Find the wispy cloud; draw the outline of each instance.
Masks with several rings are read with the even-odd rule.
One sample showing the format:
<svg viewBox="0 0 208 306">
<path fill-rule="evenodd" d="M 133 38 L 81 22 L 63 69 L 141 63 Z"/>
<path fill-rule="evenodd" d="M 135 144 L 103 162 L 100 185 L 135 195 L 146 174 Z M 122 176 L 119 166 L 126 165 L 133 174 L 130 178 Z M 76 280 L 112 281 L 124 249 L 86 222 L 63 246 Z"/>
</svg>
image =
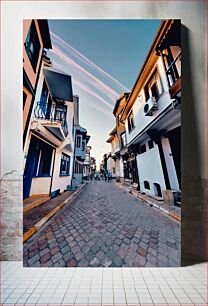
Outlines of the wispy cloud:
<svg viewBox="0 0 208 306">
<path fill-rule="evenodd" d="M 98 72 L 102 74 L 108 78 L 121 88 L 122 91 L 129 91 L 129 89 L 115 78 L 110 74 L 94 63 L 88 58 L 83 54 L 73 47 L 71 45 L 61 38 L 54 33 L 52 32 L 49 33 L 51 34 L 53 41 L 53 43 L 56 43 L 67 48 L 67 50 L 73 52 L 71 53 L 81 61 L 93 68 L 97 70 Z"/>
<path fill-rule="evenodd" d="M 87 86 L 80 81 L 79 81 L 75 78 L 73 78 L 73 84 L 75 84 L 85 92 L 87 93 L 98 100 L 102 102 L 102 107 L 104 103 L 104 105 L 108 106 L 109 109 L 107 110 L 100 107 L 98 108 L 97 104 L 94 103 L 93 106 L 94 108 L 104 112 L 110 114 L 112 118 L 112 112 L 113 106 L 109 103 L 103 98 L 99 95 L 97 94 L 93 91 Z M 56 69 L 63 73 L 67 73 L 66 68 L 60 63 L 56 63 L 54 67 Z"/>
<path fill-rule="evenodd" d="M 110 108 L 112 112 L 113 106 L 107 102 L 101 97 L 95 93 L 86 86 L 84 85 L 80 82 L 76 80 L 74 80 L 73 83 L 74 83 L 80 87 L 82 89 L 89 94 L 93 96 L 97 99 L 99 100 Z"/>
<path fill-rule="evenodd" d="M 69 64 L 73 66 L 83 73 L 88 79 L 92 84 L 95 87 L 99 90 L 108 95 L 114 99 L 116 99 L 119 95 L 119 93 L 114 90 L 88 71 L 65 54 L 59 49 L 57 47 L 53 46 L 53 52 L 57 55 L 63 60 Z"/>
</svg>

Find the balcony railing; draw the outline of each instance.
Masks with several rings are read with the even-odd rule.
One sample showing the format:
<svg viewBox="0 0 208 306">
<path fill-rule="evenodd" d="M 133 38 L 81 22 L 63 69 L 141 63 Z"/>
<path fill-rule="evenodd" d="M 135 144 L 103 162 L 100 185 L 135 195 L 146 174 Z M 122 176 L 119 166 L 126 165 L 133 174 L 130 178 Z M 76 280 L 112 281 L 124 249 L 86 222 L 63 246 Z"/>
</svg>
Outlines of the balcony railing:
<svg viewBox="0 0 208 306">
<path fill-rule="evenodd" d="M 63 106 L 61 106 L 54 104 L 49 105 L 44 102 L 38 101 L 40 102 L 37 102 L 34 110 L 34 114 L 35 118 L 44 120 L 48 120 L 52 122 L 50 123 L 56 122 L 60 122 L 65 136 L 69 135 L 68 134 L 68 127 L 66 119 L 66 108 Z"/>
<path fill-rule="evenodd" d="M 169 85 L 169 87 L 173 86 L 176 82 L 181 76 L 181 51 L 174 60 L 169 66 L 166 71 L 167 76 Z"/>
</svg>

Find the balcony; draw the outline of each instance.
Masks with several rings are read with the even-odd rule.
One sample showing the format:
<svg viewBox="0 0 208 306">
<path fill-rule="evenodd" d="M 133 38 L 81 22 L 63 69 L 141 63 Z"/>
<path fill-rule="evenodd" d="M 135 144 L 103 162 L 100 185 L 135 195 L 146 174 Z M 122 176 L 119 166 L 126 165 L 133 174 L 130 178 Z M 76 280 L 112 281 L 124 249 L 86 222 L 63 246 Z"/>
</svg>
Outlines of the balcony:
<svg viewBox="0 0 208 306">
<path fill-rule="evenodd" d="M 180 52 L 169 66 L 166 72 L 167 77 L 169 86 L 169 91 L 172 99 L 173 98 L 177 95 L 176 94 L 181 90 L 181 52 Z"/>
<path fill-rule="evenodd" d="M 42 120 L 42 125 L 47 129 L 54 135 L 59 139 L 63 141 L 67 137 L 68 133 L 68 128 L 66 118 L 67 111 L 67 107 L 64 105 L 54 104 L 56 103 L 49 104 L 40 101 L 36 103 L 36 106 L 34 110 L 34 114 L 35 118 Z"/>
</svg>

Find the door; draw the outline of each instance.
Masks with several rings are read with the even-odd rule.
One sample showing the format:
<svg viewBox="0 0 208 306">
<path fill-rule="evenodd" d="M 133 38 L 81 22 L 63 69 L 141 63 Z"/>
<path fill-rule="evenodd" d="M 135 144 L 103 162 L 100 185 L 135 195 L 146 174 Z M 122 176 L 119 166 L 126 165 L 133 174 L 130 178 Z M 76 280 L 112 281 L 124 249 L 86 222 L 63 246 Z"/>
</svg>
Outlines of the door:
<svg viewBox="0 0 208 306">
<path fill-rule="evenodd" d="M 36 137 L 32 136 L 31 139 L 27 157 L 24 174 L 23 179 L 23 199 L 29 197 L 32 181 L 33 176 L 35 169 L 37 166 L 38 159 L 39 155 L 39 141 Z"/>
</svg>

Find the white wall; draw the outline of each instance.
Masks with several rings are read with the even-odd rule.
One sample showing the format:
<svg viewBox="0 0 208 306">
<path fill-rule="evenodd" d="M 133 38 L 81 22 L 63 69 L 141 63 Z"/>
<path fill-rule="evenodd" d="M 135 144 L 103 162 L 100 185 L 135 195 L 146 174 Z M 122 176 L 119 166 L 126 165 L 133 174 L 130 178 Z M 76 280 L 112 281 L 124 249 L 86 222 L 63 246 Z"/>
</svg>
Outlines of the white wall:
<svg viewBox="0 0 208 306">
<path fill-rule="evenodd" d="M 123 178 L 124 176 L 124 167 L 122 158 L 120 158 L 120 164 L 119 169 L 120 171 L 119 176 Z"/>
<path fill-rule="evenodd" d="M 32 183 L 30 192 L 30 196 L 40 194 L 45 194 L 49 195 L 50 191 L 51 177 L 37 177 L 32 179 Z"/>
<path fill-rule="evenodd" d="M 157 183 L 161 186 L 161 191 L 166 189 L 164 177 L 160 158 L 158 147 L 155 143 L 153 149 L 149 149 L 146 142 L 146 146 L 147 150 L 146 152 L 142 154 L 138 154 L 136 157 L 138 169 L 140 185 L 140 190 L 149 194 L 150 194 L 154 195 L 155 193 L 153 185 L 153 183 Z M 150 185 L 150 190 L 144 188 L 144 181 L 148 181 Z"/>
<path fill-rule="evenodd" d="M 128 127 L 128 123 L 127 118 L 125 122 L 126 130 L 127 144 L 129 143 L 147 126 L 163 111 L 172 103 L 168 90 L 168 85 L 166 77 L 161 58 L 159 58 L 157 62 L 158 71 L 159 71 L 161 78 L 164 91 L 159 100 L 158 101 L 158 110 L 154 112 L 152 116 L 145 116 L 144 109 L 145 102 L 144 95 L 144 90 L 142 89 L 139 95 L 141 95 L 141 98 L 136 99 L 136 100 L 132 108 L 134 117 L 134 124 L 135 128 L 129 133 Z M 148 77 L 151 77 L 151 74 L 154 70 L 156 66 L 155 65 Z"/>
</svg>

